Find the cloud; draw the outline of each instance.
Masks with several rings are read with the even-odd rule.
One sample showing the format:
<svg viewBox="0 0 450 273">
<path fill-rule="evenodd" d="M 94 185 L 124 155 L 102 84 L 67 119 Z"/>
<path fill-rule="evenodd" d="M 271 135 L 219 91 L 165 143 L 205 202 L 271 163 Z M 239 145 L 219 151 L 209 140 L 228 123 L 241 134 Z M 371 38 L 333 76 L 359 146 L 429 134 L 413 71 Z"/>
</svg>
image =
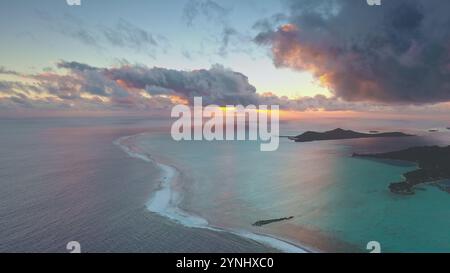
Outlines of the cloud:
<svg viewBox="0 0 450 273">
<path fill-rule="evenodd" d="M 279 97 L 272 93 L 257 94 L 255 87 L 250 84 L 246 76 L 217 64 L 208 69 L 186 71 L 154 67 L 152 68 L 142 65 L 134 65 L 124 62 L 119 67 L 105 68 L 96 67 L 83 63 L 62 61 L 57 64 L 55 71 L 23 76 L 28 79 L 28 83 L 5 81 L 0 81 L 0 98 L 4 99 L 0 106 L 5 106 L 6 100 L 9 106 L 14 105 L 29 108 L 38 108 L 47 107 L 63 109 L 71 109 L 75 108 L 86 109 L 130 109 L 134 110 L 167 108 L 179 103 L 192 104 L 195 96 L 202 96 L 204 104 L 229 105 L 245 105 L 254 104 L 279 105 L 282 109 L 299 110 L 314 110 L 319 109 L 338 110 L 354 106 L 349 103 L 343 102 L 337 99 L 331 99 L 321 96 L 301 98 L 294 100 L 283 97 Z"/>
<path fill-rule="evenodd" d="M 222 31 L 218 40 L 219 46 L 217 51 L 218 55 L 224 58 L 228 56 L 229 53 L 243 53 L 249 56 L 252 56 L 254 52 L 255 46 L 253 42 L 253 38 L 250 34 L 244 33 L 232 27 L 225 26 Z"/>
<path fill-rule="evenodd" d="M 163 36 L 159 35 L 155 35 L 135 25 L 124 19 L 119 19 L 114 27 L 102 27 L 102 33 L 107 41 L 112 45 L 116 47 L 129 48 L 141 53 L 146 53 L 152 56 L 155 54 L 155 50 L 163 45 L 165 46 L 161 48 L 168 48 L 168 40 Z"/>
<path fill-rule="evenodd" d="M 152 34 L 142 29 L 135 26 L 129 22 L 123 19 L 120 19 L 114 28 L 105 28 L 104 35 L 109 40 L 111 44 L 114 44 L 118 46 L 129 47 L 133 47 L 140 48 L 148 46 L 155 46 L 158 44 Z"/>
<path fill-rule="evenodd" d="M 72 61 L 70 62 L 62 61 L 56 64 L 58 68 L 62 68 L 69 69 L 75 71 L 82 71 L 93 70 L 97 70 L 98 68 L 85 64 L 77 62 Z"/>
<path fill-rule="evenodd" d="M 243 53 L 248 55 L 252 55 L 254 49 L 259 47 L 253 43 L 253 35 L 243 29 L 237 25 L 231 20 L 230 15 L 233 11 L 233 7 L 224 6 L 212 0 L 188 0 L 183 9 L 182 20 L 188 27 L 192 27 L 197 23 L 200 27 L 195 31 L 206 34 L 201 42 L 201 49 L 197 50 L 190 50 L 185 48 L 181 51 L 181 55 L 187 59 L 192 60 L 199 56 L 212 55 L 217 55 L 225 59 L 231 53 Z M 232 6 L 234 3 L 226 3 Z"/>
<path fill-rule="evenodd" d="M 372 101 L 395 104 L 411 104 L 434 103 L 450 101 L 450 18 L 447 12 L 450 8 L 450 1 L 430 0 L 424 1 L 408 0 L 384 1 L 382 7 L 373 8 L 364 1 L 344 0 L 340 1 L 312 0 L 287 1 L 289 9 L 287 23 L 271 29 L 269 23 L 257 25 L 267 28 L 256 36 L 255 42 L 271 47 L 274 64 L 278 67 L 286 67 L 301 71 L 309 71 L 338 98 L 348 101 Z"/>
<path fill-rule="evenodd" d="M 289 19 L 288 16 L 282 13 L 278 13 L 273 15 L 268 18 L 264 18 L 260 19 L 253 24 L 253 29 L 263 32 L 272 30 L 273 28 L 279 25 Z"/>
<path fill-rule="evenodd" d="M 214 42 L 214 43 L 218 44 L 218 50 L 212 54 L 217 54 L 224 57 L 228 54 L 229 45 L 232 38 L 237 38 L 239 34 L 235 28 L 231 27 L 228 21 L 228 16 L 232 10 L 224 7 L 212 0 L 189 0 L 185 5 L 183 9 L 182 20 L 187 26 L 192 27 L 195 21 L 202 21 L 202 29 L 199 31 L 203 31 L 210 28 L 211 35 L 210 35 L 202 41 L 208 43 Z M 198 52 L 194 52 L 184 49 L 181 53 L 185 58 L 192 59 L 194 54 L 195 55 L 205 56 L 204 48 Z"/>
<path fill-rule="evenodd" d="M 194 96 L 203 96 L 205 103 L 223 105 L 228 103 L 235 104 L 247 104 L 257 102 L 256 88 L 248 82 L 247 77 L 240 73 L 235 72 L 218 65 L 214 65 L 209 69 L 205 69 L 190 71 L 183 71 L 161 68 L 150 68 L 142 66 L 127 66 L 109 69 L 104 72 L 107 77 L 129 88 L 145 90 L 151 95 L 158 95 L 162 93 L 175 95 L 192 102 Z"/>
<path fill-rule="evenodd" d="M 0 67 L 0 74 L 13 75 L 18 76 L 21 74 L 16 71 L 7 69 L 5 67 L 1 66 Z"/>
<path fill-rule="evenodd" d="M 18 73 L 27 81 L 0 81 L 0 110 L 14 108 L 84 110 L 147 110 L 170 109 L 173 105 L 182 103 L 192 105 L 194 96 L 202 96 L 204 104 L 229 105 L 277 105 L 284 110 L 307 111 L 325 110 L 330 111 L 352 110 L 357 111 L 374 111 L 393 112 L 396 108 L 382 103 L 352 102 L 336 97 L 329 98 L 322 95 L 294 99 L 270 93 L 257 93 L 255 87 L 250 84 L 246 76 L 219 65 L 215 65 L 208 69 L 187 71 L 132 64 L 124 61 L 119 67 L 97 67 L 82 63 L 62 61 L 57 64 L 55 69 L 36 74 L 26 74 Z M 445 110 L 448 106 L 439 105 L 439 107 L 428 107 L 426 111 Z M 3 67 L 2 71 L 10 71 Z"/>
<path fill-rule="evenodd" d="M 232 37 L 238 35 L 238 33 L 235 28 L 228 27 L 223 28 L 221 45 L 219 49 L 219 55 L 223 56 L 223 57 L 227 55 L 227 50 L 229 46 L 230 41 Z"/>
<path fill-rule="evenodd" d="M 216 2 L 212 0 L 189 0 L 184 7 L 183 12 L 182 19 L 188 26 L 192 26 L 194 22 L 199 16 L 203 16 L 206 20 L 217 23 L 222 25 L 226 25 L 225 18 L 229 14 L 230 10 L 222 6 Z"/>
<path fill-rule="evenodd" d="M 112 68 L 100 68 L 77 62 L 70 62 L 62 61 L 57 64 L 58 72 L 44 72 L 37 74 L 22 76 L 28 79 L 27 83 L 0 81 L 0 98 L 8 98 L 10 103 L 24 105 L 23 101 L 29 101 L 28 107 L 36 106 L 40 107 L 44 105 L 42 102 L 51 100 L 55 104 L 73 107 L 85 107 L 133 109 L 152 109 L 160 107 L 168 107 L 176 103 L 192 103 L 194 96 L 202 96 L 205 103 L 222 105 L 231 104 L 256 104 L 259 98 L 254 87 L 249 83 L 247 78 L 243 74 L 232 71 L 219 65 L 215 65 L 209 69 L 186 71 L 126 64 Z"/>
<path fill-rule="evenodd" d="M 47 24 L 49 29 L 60 34 L 74 39 L 79 41 L 84 44 L 97 49 L 101 49 L 102 47 L 98 37 L 99 36 L 94 29 L 86 25 L 83 20 L 78 17 L 74 16 L 70 14 L 64 14 L 64 16 L 60 17 L 41 10 L 36 10 L 37 15 L 43 22 Z"/>
<path fill-rule="evenodd" d="M 36 11 L 39 18 L 48 24 L 50 29 L 63 35 L 77 40 L 83 44 L 100 50 L 104 50 L 112 47 L 130 49 L 136 52 L 146 54 L 151 57 L 155 56 L 158 50 L 165 52 L 171 46 L 169 41 L 164 35 L 153 33 L 132 23 L 120 17 L 112 26 L 98 25 L 92 26 L 87 24 L 80 18 L 70 14 L 64 14 L 63 18 L 41 11 Z"/>
</svg>

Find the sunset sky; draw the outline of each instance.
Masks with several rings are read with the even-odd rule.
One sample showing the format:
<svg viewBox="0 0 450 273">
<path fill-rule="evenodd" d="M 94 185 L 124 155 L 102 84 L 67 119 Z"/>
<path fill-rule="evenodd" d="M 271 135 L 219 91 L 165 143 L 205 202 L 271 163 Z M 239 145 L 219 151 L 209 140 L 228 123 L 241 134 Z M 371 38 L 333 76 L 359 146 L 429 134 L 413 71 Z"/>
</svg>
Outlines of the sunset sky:
<svg viewBox="0 0 450 273">
<path fill-rule="evenodd" d="M 194 96 L 202 96 L 205 103 L 224 104 L 277 104 L 288 110 L 356 111 L 448 113 L 450 96 L 450 1 L 432 0 L 423 1 L 409 0 L 383 1 L 382 6 L 368 6 L 365 0 L 228 0 L 120 1 L 82 0 L 82 6 L 68 6 L 65 0 L 50 0 L 34 1 L 19 0 L 0 2 L 0 110 L 14 111 L 22 109 L 45 110 L 150 110 L 167 108 L 176 103 L 191 103 Z"/>
</svg>

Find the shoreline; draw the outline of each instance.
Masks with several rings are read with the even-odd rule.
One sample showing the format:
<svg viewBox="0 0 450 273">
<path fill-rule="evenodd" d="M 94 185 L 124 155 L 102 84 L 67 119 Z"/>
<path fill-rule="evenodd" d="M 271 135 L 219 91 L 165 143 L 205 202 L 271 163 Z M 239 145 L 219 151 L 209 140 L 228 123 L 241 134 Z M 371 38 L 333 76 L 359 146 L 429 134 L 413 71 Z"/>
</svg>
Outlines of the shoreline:
<svg viewBox="0 0 450 273">
<path fill-rule="evenodd" d="M 449 156 L 450 146 L 418 146 L 405 149 L 382 153 L 373 153 L 363 154 L 353 153 L 352 157 L 369 158 L 393 160 L 400 160 L 410 162 L 416 165 L 416 169 L 403 173 L 403 181 L 391 182 L 389 185 L 389 190 L 393 193 L 403 195 L 415 195 L 415 190 L 414 189 L 417 185 L 437 182 L 440 180 L 448 180 L 450 177 L 450 173 L 448 170 L 449 165 L 448 160 Z"/>
<path fill-rule="evenodd" d="M 210 225 L 206 219 L 185 211 L 178 207 L 183 197 L 181 193 L 172 189 L 172 187 L 179 179 L 179 172 L 175 167 L 158 162 L 149 155 L 142 151 L 132 143 L 134 139 L 147 133 L 141 133 L 136 135 L 122 137 L 112 142 L 116 145 L 131 157 L 155 164 L 162 171 L 159 181 L 159 187 L 152 195 L 146 204 L 147 210 L 165 217 L 186 227 L 206 229 L 218 232 L 233 234 L 256 242 L 287 253 L 300 253 L 317 252 L 308 247 L 302 246 L 281 238 L 266 234 L 257 233 L 245 230 L 226 229 Z"/>
</svg>

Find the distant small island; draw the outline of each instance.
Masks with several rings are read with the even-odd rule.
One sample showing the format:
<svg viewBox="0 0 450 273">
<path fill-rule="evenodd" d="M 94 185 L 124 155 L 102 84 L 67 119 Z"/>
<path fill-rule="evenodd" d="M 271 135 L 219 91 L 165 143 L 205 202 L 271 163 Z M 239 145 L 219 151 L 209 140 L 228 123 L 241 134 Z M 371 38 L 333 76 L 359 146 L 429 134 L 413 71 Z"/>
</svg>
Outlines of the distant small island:
<svg viewBox="0 0 450 273">
<path fill-rule="evenodd" d="M 308 131 L 300 135 L 293 137 L 289 137 L 290 140 L 294 140 L 296 142 L 304 142 L 319 141 L 330 140 L 351 139 L 364 138 L 387 137 L 409 137 L 414 135 L 407 134 L 400 132 L 396 132 L 374 133 L 365 133 L 357 132 L 350 130 L 346 130 L 339 128 L 333 130 L 324 132 L 320 132 Z"/>
<path fill-rule="evenodd" d="M 408 195 L 414 194 L 414 186 L 423 183 L 436 182 L 442 180 L 450 179 L 450 146 L 445 147 L 433 146 L 426 146 L 424 147 L 416 147 L 398 151 L 374 154 L 353 154 L 354 157 L 363 157 L 380 159 L 399 160 L 417 163 L 419 169 L 408 172 L 403 175 L 405 179 L 404 181 L 392 183 L 389 185 L 389 189 L 394 193 Z"/>
</svg>

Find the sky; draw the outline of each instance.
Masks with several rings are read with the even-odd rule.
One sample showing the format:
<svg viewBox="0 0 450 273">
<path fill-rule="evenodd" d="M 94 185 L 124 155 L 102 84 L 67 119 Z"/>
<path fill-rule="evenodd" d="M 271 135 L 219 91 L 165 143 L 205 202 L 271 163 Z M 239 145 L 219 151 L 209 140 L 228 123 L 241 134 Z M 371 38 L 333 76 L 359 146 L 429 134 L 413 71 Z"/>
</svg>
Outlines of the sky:
<svg viewBox="0 0 450 273">
<path fill-rule="evenodd" d="M 83 0 L 81 6 L 68 6 L 64 0 L 55 0 L 33 1 L 21 0 L 17 1 L 1 1 L 0 6 L 0 31 L 7 42 L 0 45 L 1 58 L 3 66 L 22 71 L 38 72 L 42 69 L 53 66 L 58 60 L 74 60 L 97 66 L 110 66 L 125 60 L 132 63 L 141 63 L 146 65 L 185 70 L 208 68 L 212 65 L 219 64 L 245 74 L 260 92 L 276 91 L 280 94 L 292 97 L 321 93 L 326 94 L 327 90 L 320 87 L 308 73 L 300 73 L 285 69 L 276 69 L 265 49 L 256 45 L 251 39 L 258 33 L 253 27 L 259 19 L 283 11 L 283 3 L 275 0 L 223 1 L 219 2 L 205 1 L 174 0 L 170 1 L 150 0 L 125 1 L 121 0 Z M 149 42 L 138 45 L 127 44 L 118 45 L 104 37 L 105 31 L 126 25 L 146 32 L 151 35 L 157 44 Z"/>
<path fill-rule="evenodd" d="M 0 0 L 0 109 L 74 109 L 143 110 L 167 108 L 176 103 L 191 103 L 194 96 L 203 96 L 205 102 L 217 104 L 276 104 L 288 110 L 353 111 L 405 111 L 433 113 L 448 113 L 450 97 L 450 13 L 450 1 L 432 0 L 399 0 L 383 1 L 381 6 L 368 6 L 365 0 L 134 0 L 81 0 L 81 6 L 70 6 L 63 0 Z"/>
</svg>

